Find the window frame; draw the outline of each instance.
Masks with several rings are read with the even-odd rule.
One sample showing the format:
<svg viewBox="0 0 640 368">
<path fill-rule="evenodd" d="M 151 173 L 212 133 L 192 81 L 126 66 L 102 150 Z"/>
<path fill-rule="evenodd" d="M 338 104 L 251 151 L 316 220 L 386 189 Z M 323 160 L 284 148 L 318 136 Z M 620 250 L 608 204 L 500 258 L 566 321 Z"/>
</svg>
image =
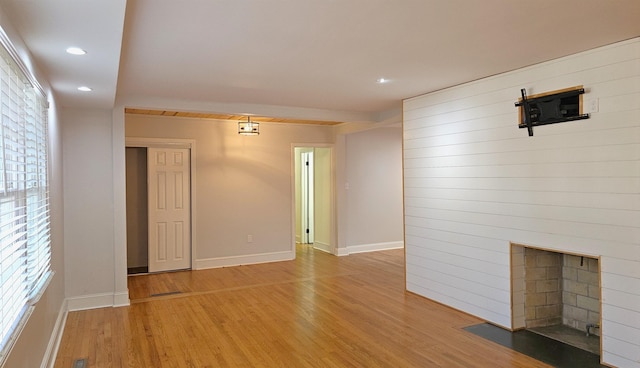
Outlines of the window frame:
<svg viewBox="0 0 640 368">
<path fill-rule="evenodd" d="M 48 102 L 44 90 L 23 62 L 4 30 L 0 26 L 0 366 L 3 366 L 13 346 L 55 273 L 51 268 L 51 224 L 49 187 L 50 159 L 48 121 Z"/>
</svg>

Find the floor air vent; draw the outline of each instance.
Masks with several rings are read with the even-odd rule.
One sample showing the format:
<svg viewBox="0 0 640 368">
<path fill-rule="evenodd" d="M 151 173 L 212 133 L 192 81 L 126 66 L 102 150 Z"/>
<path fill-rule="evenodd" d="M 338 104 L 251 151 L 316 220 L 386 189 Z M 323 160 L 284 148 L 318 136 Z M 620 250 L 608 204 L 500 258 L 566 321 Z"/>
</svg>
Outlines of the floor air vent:
<svg viewBox="0 0 640 368">
<path fill-rule="evenodd" d="M 81 359 L 78 359 L 74 360 L 74 362 L 72 368 L 87 368 L 87 359 L 85 358 Z"/>
</svg>

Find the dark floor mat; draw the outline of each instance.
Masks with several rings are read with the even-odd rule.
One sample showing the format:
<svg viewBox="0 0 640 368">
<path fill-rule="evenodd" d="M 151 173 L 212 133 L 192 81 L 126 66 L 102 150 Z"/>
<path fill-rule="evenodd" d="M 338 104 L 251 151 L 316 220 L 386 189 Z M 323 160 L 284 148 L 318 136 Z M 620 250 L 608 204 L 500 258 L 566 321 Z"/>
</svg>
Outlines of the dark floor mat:
<svg viewBox="0 0 640 368">
<path fill-rule="evenodd" d="M 484 323 L 463 328 L 467 331 L 531 357 L 535 359 L 558 368 L 606 368 L 606 366 L 600 364 L 600 357 L 592 353 L 526 330 L 511 332 L 502 328 L 490 324 Z"/>
</svg>

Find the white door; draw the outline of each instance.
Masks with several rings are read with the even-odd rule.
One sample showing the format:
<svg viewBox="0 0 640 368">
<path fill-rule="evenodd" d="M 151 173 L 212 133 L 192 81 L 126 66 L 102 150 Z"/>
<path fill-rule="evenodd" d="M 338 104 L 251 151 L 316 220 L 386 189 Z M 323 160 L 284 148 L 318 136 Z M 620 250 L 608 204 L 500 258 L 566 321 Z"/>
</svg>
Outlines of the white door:
<svg viewBox="0 0 640 368">
<path fill-rule="evenodd" d="M 148 147 L 148 164 L 149 252 L 148 263 L 150 272 L 186 269 L 191 267 L 190 210 L 190 174 L 189 165 L 190 161 L 188 149 L 156 148 Z"/>
</svg>

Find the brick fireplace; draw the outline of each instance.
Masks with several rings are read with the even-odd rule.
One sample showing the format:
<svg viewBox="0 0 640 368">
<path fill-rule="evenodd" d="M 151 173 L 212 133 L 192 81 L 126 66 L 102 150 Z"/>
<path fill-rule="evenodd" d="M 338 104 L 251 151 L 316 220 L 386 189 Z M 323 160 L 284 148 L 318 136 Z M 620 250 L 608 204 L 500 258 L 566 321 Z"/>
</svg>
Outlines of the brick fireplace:
<svg viewBox="0 0 640 368">
<path fill-rule="evenodd" d="M 534 331 L 550 331 L 549 327 L 562 326 L 573 329 L 585 335 L 600 336 L 600 279 L 598 258 L 590 256 L 564 253 L 520 245 L 512 244 L 511 258 L 512 268 L 512 288 L 513 326 L 515 330 L 525 328 Z"/>
</svg>

